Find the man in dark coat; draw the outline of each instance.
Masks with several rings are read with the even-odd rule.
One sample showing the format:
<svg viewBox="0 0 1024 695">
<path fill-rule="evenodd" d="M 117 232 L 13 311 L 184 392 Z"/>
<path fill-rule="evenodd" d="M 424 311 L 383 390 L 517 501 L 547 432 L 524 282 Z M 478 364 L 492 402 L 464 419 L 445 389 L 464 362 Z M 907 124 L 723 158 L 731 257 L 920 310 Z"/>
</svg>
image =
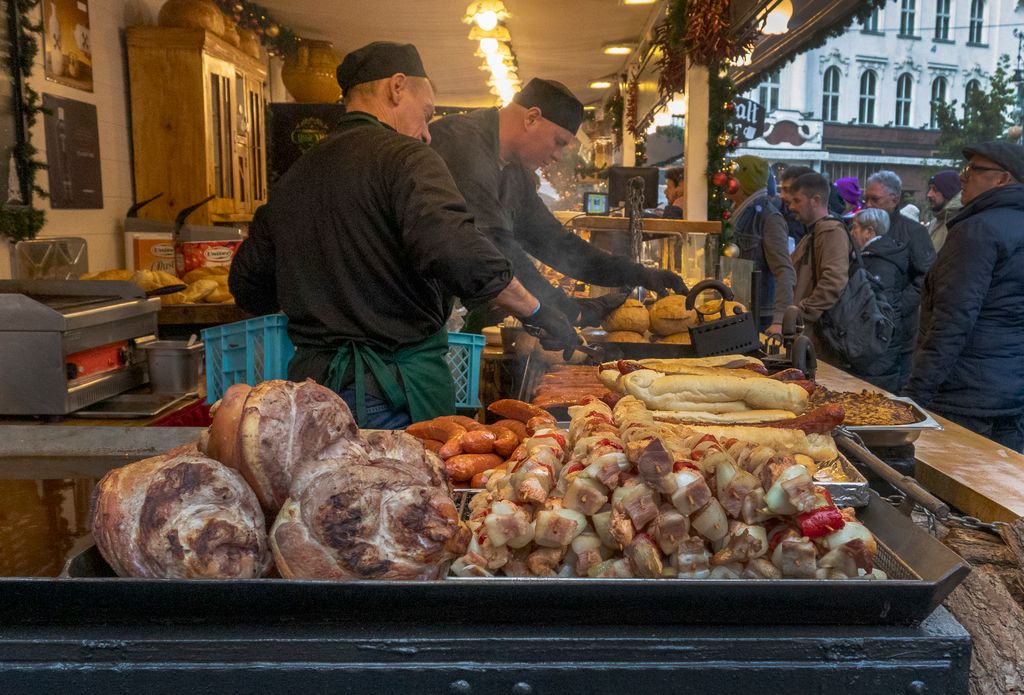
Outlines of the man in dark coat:
<svg viewBox="0 0 1024 695">
<path fill-rule="evenodd" d="M 961 173 L 963 210 L 951 220 L 948 236 L 924 283 L 921 324 L 913 370 L 905 392 L 924 406 L 1011 449 L 1024 452 L 1024 184 L 1024 146 L 1003 141 L 991 141 L 963 149 L 968 162 Z"/>
<path fill-rule="evenodd" d="M 509 262 L 477 229 L 442 160 L 429 147 L 428 123 L 433 113 L 433 91 L 414 45 L 376 42 L 348 54 L 336 72 L 348 110 L 333 134 L 306 152 L 277 183 L 266 204 L 257 211 L 247 240 L 242 244 L 232 264 L 228 284 L 240 307 L 255 314 L 282 310 L 289 318 L 288 332 L 297 350 L 287 373 L 292 381 L 312 378 L 335 390 L 350 404 L 361 426 L 393 429 L 421 420 L 455 412 L 454 383 L 444 359 L 448 346 L 445 324 L 455 295 L 470 305 L 493 301 L 547 333 L 548 348 L 569 349 L 579 341 L 564 313 L 539 302 L 513 278 Z"/>
<path fill-rule="evenodd" d="M 907 283 L 909 252 L 907 246 L 888 235 L 889 217 L 884 210 L 870 208 L 861 210 L 851 217 L 850 236 L 860 251 L 863 265 L 876 284 L 879 294 L 887 300 L 893 312 L 893 318 L 900 316 L 903 291 Z M 894 393 L 898 392 L 899 364 L 902 346 L 894 340 L 886 353 L 867 368 L 852 372 L 858 376 L 878 387 Z"/>
<path fill-rule="evenodd" d="M 603 252 L 566 229 L 553 215 L 538 196 L 532 171 L 561 159 L 563 149 L 571 142 L 583 119 L 583 105 L 562 83 L 534 78 L 502 109 L 488 108 L 444 117 L 431 125 L 432 147 L 442 156 L 480 229 L 510 260 L 515 277 L 545 304 L 552 304 L 580 325 L 595 325 L 618 304 L 595 299 L 573 300 L 545 279 L 533 264 L 532 257 L 572 278 L 605 287 L 641 286 L 659 292 L 671 289 L 682 295 L 688 290 L 680 276 L 668 270 L 646 267 L 623 257 Z"/>
<path fill-rule="evenodd" d="M 899 213 L 899 209 L 902 205 L 902 181 L 893 171 L 883 170 L 869 176 L 865 190 L 865 207 L 884 209 L 890 216 L 890 228 L 888 234 L 908 247 L 910 256 L 908 275 L 909 282 L 904 290 L 902 300 L 902 318 L 898 321 L 895 341 L 902 345 L 897 388 L 901 390 L 909 376 L 918 324 L 920 295 L 925 276 L 935 259 L 935 250 L 926 228 L 917 222 Z"/>
</svg>

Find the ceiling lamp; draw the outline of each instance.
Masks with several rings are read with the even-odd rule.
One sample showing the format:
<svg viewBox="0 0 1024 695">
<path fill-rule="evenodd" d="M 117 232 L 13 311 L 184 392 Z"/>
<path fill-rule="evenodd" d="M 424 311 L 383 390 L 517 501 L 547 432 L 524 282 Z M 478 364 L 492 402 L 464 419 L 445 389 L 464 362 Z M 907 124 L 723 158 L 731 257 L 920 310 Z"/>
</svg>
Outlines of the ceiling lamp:
<svg viewBox="0 0 1024 695">
<path fill-rule="evenodd" d="M 633 52 L 636 45 L 636 41 L 617 41 L 613 42 L 607 43 L 602 46 L 602 52 L 606 55 L 620 56 L 629 55 Z"/>
<path fill-rule="evenodd" d="M 488 30 L 483 30 L 478 26 L 474 25 L 471 30 L 468 37 L 470 40 L 479 41 L 486 39 L 495 39 L 496 41 L 508 43 L 512 40 L 508 29 L 504 26 L 499 25 L 492 29 Z"/>
<path fill-rule="evenodd" d="M 622 0 L 622 4 L 627 6 L 634 5 L 643 5 L 654 4 L 657 0 Z"/>
<path fill-rule="evenodd" d="M 474 24 L 482 30 L 487 31 L 494 30 L 500 22 L 504 22 L 510 15 L 501 0 L 481 0 L 468 4 L 463 22 L 469 24 Z"/>
<path fill-rule="evenodd" d="M 768 14 L 764 22 L 762 33 L 769 35 L 775 35 L 784 34 L 788 29 L 788 25 L 793 13 L 793 6 L 791 0 L 780 0 Z"/>
<path fill-rule="evenodd" d="M 606 89 L 612 87 L 612 82 L 606 79 L 601 79 L 590 82 L 588 86 L 592 89 Z"/>
</svg>

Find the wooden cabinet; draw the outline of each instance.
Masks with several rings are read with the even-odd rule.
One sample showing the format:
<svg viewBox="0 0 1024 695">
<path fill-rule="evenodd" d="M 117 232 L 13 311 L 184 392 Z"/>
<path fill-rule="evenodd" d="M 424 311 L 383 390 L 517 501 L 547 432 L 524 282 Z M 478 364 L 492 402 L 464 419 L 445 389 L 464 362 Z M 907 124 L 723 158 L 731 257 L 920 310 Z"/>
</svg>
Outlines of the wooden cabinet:
<svg viewBox="0 0 1024 695">
<path fill-rule="evenodd" d="M 211 195 L 215 198 L 188 217 L 190 223 L 245 222 L 266 199 L 266 138 L 264 118 L 266 103 L 266 65 L 204 30 L 154 27 L 134 27 L 127 30 L 135 185 L 136 199 L 143 200 L 161 193 L 165 195 L 139 210 L 140 217 L 172 221 L 181 210 Z"/>
</svg>

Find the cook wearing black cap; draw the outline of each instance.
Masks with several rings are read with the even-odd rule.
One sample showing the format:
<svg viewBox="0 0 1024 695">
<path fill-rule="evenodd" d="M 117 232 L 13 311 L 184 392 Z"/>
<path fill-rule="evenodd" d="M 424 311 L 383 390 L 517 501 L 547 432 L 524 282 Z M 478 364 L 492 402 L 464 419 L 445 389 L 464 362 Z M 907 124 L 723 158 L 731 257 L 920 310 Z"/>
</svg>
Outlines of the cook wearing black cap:
<svg viewBox="0 0 1024 695">
<path fill-rule="evenodd" d="M 1004 141 L 991 141 L 963 149 L 967 163 L 961 171 L 963 209 L 950 220 L 947 238 L 924 282 L 919 339 L 912 373 L 905 391 L 924 406 L 1011 449 L 1024 453 L 1024 256 L 1024 146 Z"/>
<path fill-rule="evenodd" d="M 354 410 L 361 427 L 394 428 L 454 411 L 454 384 L 444 358 L 447 351 L 446 321 L 455 295 L 469 306 L 493 302 L 545 331 L 549 347 L 566 349 L 579 343 L 574 330 L 564 314 L 539 302 L 513 278 L 509 262 L 477 229 L 442 159 L 429 146 L 428 123 L 433 114 L 433 91 L 415 46 L 376 41 L 347 55 L 337 71 L 347 111 L 334 132 L 303 155 L 271 190 L 268 203 L 260 208 L 232 264 L 228 283 L 239 307 L 256 314 L 281 310 L 289 317 L 288 332 L 297 349 L 287 374 L 292 381 L 312 378 L 338 391 Z"/>
<path fill-rule="evenodd" d="M 624 298 L 621 294 L 595 300 L 574 300 L 550 284 L 535 267 L 531 256 L 570 277 L 592 284 L 610 287 L 641 285 L 656 291 L 672 290 L 681 294 L 687 290 L 680 276 L 666 270 L 647 268 L 628 259 L 601 251 L 565 229 L 545 206 L 536 189 L 533 171 L 561 159 L 563 149 L 571 143 L 584 117 L 582 104 L 562 83 L 534 78 L 505 107 L 480 109 L 466 114 L 449 115 L 431 125 L 432 146 L 442 155 L 475 218 L 477 225 L 511 261 L 515 276 L 544 303 L 552 303 L 581 325 L 595 325 Z"/>
</svg>

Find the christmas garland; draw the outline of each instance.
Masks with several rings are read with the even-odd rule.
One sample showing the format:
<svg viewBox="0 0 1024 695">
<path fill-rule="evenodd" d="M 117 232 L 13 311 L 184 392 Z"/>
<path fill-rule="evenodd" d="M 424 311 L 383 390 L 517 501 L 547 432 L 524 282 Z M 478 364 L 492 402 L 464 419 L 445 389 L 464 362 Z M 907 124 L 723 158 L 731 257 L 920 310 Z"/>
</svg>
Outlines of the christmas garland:
<svg viewBox="0 0 1024 695">
<path fill-rule="evenodd" d="M 44 111 L 38 93 L 29 86 L 26 81 L 30 75 L 39 49 L 37 36 L 43 32 L 42 22 L 34 23 L 28 18 L 39 5 L 40 0 L 15 0 L 13 12 L 8 8 L 8 33 L 11 38 L 9 54 L 5 62 L 13 82 L 14 99 L 21 102 L 15 104 L 17 144 L 12 149 L 14 163 L 21 190 L 46 198 L 48 193 L 36 183 L 36 174 L 47 167 L 46 163 L 36 158 L 37 150 L 31 143 L 31 129 L 35 124 L 39 114 Z M 0 235 L 15 242 L 35 238 L 45 223 L 45 212 L 27 205 L 8 205 L 0 208 Z"/>
<path fill-rule="evenodd" d="M 614 135 L 615 147 L 622 147 L 623 137 L 624 100 L 621 94 L 617 92 L 608 97 L 603 106 L 603 111 L 611 118 L 611 127 Z"/>
<path fill-rule="evenodd" d="M 709 86 L 709 102 L 708 153 L 706 174 L 708 178 L 708 220 L 722 220 L 722 231 L 719 243 L 723 249 L 731 242 L 732 230 L 730 221 L 731 211 L 731 204 L 725 197 L 725 192 L 739 183 L 730 176 L 731 165 L 727 157 L 736 149 L 738 142 L 733 132 L 733 127 L 735 120 L 735 106 L 733 102 L 736 96 L 735 87 L 728 75 L 719 65 L 710 65 L 708 74 Z"/>
<path fill-rule="evenodd" d="M 271 16 L 267 8 L 258 4 L 244 0 L 216 0 L 218 7 L 240 27 L 253 32 L 271 55 L 283 56 L 295 53 L 298 45 L 303 40 L 295 32 L 281 25 Z"/>
</svg>

